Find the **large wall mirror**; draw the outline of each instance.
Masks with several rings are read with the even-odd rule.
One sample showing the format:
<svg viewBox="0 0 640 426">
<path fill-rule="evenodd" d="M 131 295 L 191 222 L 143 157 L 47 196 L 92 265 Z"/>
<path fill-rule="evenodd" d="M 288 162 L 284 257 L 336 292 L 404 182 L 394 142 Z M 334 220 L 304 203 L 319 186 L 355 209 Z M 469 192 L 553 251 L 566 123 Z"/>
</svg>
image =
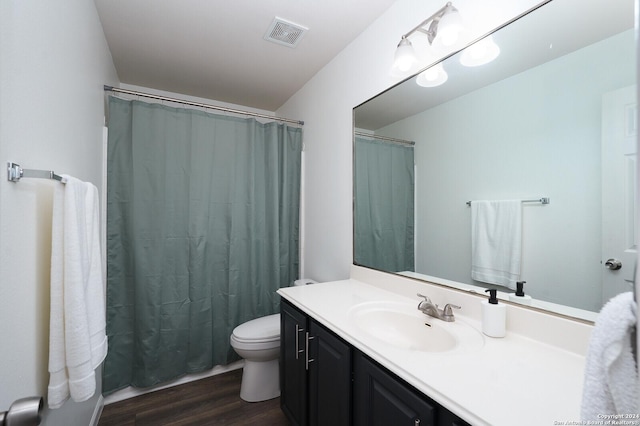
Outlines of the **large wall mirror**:
<svg viewBox="0 0 640 426">
<path fill-rule="evenodd" d="M 472 225 L 470 200 L 521 200 L 520 277 L 535 307 L 590 321 L 612 296 L 632 288 L 636 251 L 636 51 L 633 0 L 551 0 L 491 34 L 501 53 L 494 61 L 481 66 L 462 66 L 460 58 L 469 47 L 432 66 L 443 67 L 449 79 L 435 87 L 418 86 L 415 75 L 354 109 L 354 264 L 481 293 L 487 288 L 498 288 L 501 297 L 508 299 L 513 289 L 472 279 Z M 611 264 L 609 259 L 620 261 L 621 269 Z"/>
</svg>

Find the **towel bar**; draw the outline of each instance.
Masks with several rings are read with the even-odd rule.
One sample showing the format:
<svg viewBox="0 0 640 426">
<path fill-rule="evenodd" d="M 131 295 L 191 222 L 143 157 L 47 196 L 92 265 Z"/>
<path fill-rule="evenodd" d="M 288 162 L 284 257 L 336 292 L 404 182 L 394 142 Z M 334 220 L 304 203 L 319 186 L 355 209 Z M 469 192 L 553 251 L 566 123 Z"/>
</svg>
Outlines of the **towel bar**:
<svg viewBox="0 0 640 426">
<path fill-rule="evenodd" d="M 19 182 L 21 178 L 36 178 L 51 179 L 59 181 L 65 183 L 66 181 L 63 177 L 58 175 L 52 171 L 42 170 L 28 169 L 24 169 L 18 164 L 12 162 L 8 162 L 7 173 L 7 177 L 9 181 L 14 182 Z"/>
<path fill-rule="evenodd" d="M 521 202 L 526 203 L 538 202 L 542 204 L 549 204 L 550 202 L 550 198 L 548 197 L 540 197 L 542 198 L 534 199 L 529 199 L 521 200 Z M 467 201 L 466 203 L 468 207 L 469 206 L 471 205 L 471 201 Z"/>
</svg>

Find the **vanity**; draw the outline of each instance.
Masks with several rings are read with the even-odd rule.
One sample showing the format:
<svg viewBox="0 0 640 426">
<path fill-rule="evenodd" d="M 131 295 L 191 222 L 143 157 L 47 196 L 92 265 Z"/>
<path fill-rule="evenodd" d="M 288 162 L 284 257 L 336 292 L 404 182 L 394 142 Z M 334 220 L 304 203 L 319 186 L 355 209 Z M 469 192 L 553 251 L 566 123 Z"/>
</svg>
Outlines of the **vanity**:
<svg viewBox="0 0 640 426">
<path fill-rule="evenodd" d="M 551 315 L 513 305 L 507 306 L 507 335 L 503 338 L 489 338 L 480 332 L 480 298 L 472 294 L 354 266 L 349 280 L 280 289 L 281 301 L 281 402 L 283 409 L 293 424 L 370 425 L 374 424 L 441 425 L 551 425 L 555 422 L 579 421 L 585 356 L 591 325 L 585 322 Z M 462 307 L 455 312 L 455 321 L 449 324 L 417 311 L 418 292 L 427 295 L 437 304 L 453 303 Z M 412 327 L 424 326 L 424 333 Z"/>
</svg>

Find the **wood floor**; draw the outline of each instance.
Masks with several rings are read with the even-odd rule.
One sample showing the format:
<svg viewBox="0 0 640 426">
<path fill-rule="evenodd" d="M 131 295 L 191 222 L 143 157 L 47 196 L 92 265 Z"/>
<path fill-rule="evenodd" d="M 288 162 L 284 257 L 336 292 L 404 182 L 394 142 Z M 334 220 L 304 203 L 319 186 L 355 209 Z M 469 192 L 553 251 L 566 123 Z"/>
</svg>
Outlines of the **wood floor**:
<svg viewBox="0 0 640 426">
<path fill-rule="evenodd" d="M 265 402 L 249 403 L 240 399 L 239 395 L 242 370 L 240 369 L 193 382 L 154 392 L 104 406 L 98 426 L 163 426 L 168 425 L 177 426 L 238 425 L 287 426 L 289 423 L 280 408 L 280 399 L 276 398 Z"/>
</svg>

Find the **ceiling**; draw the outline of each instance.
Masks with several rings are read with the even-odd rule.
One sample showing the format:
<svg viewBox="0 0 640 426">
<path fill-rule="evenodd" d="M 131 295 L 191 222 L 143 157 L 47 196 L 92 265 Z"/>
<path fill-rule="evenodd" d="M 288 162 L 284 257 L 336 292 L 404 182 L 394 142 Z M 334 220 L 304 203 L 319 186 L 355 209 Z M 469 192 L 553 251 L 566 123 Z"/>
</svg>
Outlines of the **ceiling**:
<svg viewBox="0 0 640 426">
<path fill-rule="evenodd" d="M 120 81 L 123 83 L 194 96 L 270 111 L 275 111 L 387 9 L 393 4 L 395 0 L 200 0 L 94 0 Z M 294 49 L 262 39 L 276 16 L 308 28 Z"/>
</svg>

